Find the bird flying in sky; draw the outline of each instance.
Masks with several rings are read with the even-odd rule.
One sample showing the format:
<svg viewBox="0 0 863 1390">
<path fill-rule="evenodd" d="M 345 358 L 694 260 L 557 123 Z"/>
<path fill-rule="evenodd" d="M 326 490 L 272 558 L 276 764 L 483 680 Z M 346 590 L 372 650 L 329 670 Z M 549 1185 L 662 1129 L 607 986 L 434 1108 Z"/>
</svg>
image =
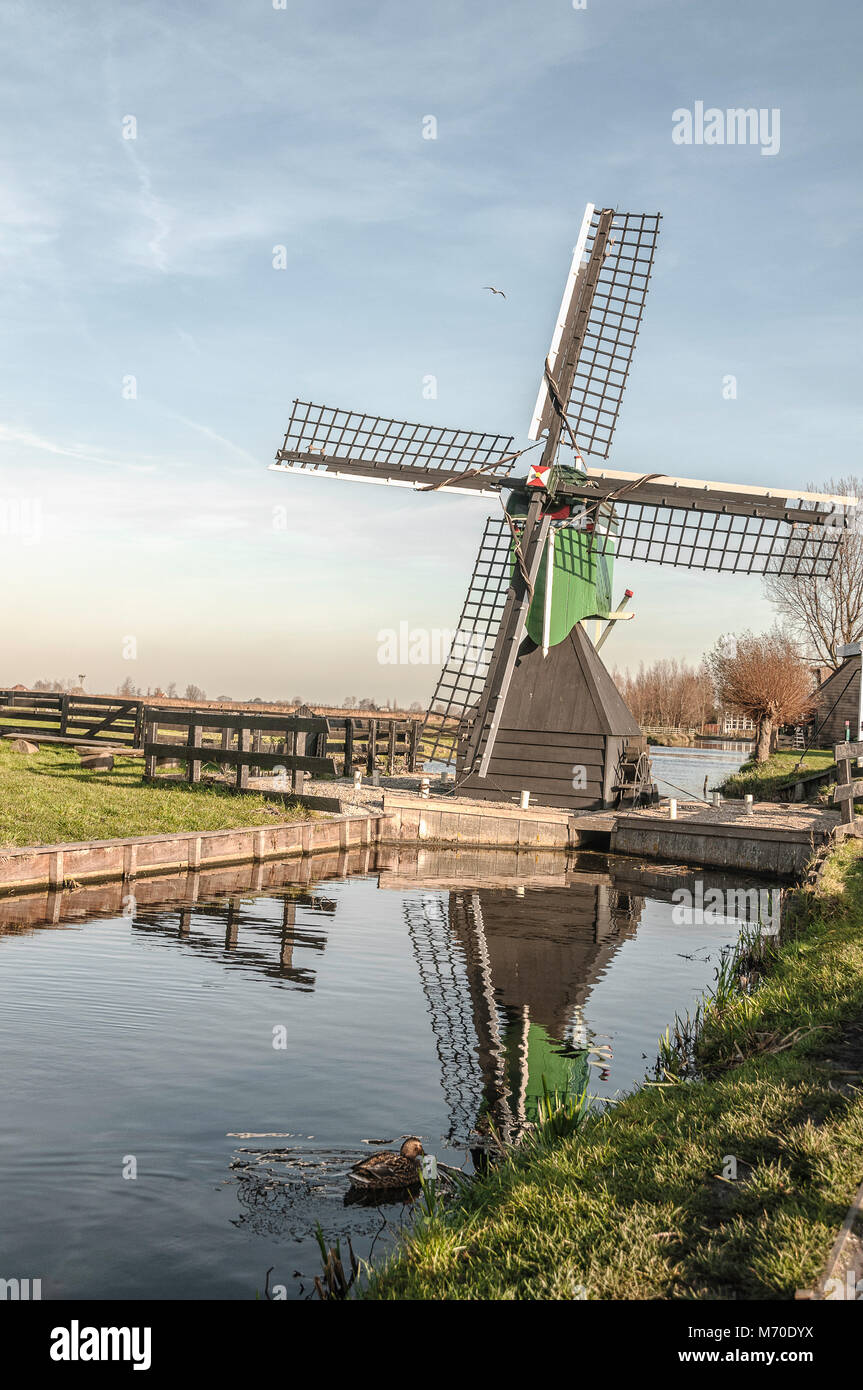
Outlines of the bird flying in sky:
<svg viewBox="0 0 863 1390">
<path fill-rule="evenodd" d="M 507 298 L 504 292 L 490 285 L 483 288 L 491 291 L 494 295 L 499 295 L 504 298 Z"/>
</svg>

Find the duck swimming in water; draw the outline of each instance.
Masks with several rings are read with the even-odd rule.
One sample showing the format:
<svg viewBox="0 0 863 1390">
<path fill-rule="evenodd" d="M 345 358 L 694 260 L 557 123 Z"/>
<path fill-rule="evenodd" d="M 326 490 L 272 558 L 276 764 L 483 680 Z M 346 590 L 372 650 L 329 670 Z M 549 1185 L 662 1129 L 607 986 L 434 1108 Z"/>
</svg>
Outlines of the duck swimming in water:
<svg viewBox="0 0 863 1390">
<path fill-rule="evenodd" d="M 353 1166 L 348 1175 L 352 1187 L 365 1190 L 402 1189 L 419 1186 L 421 1173 L 421 1162 L 424 1152 L 421 1142 L 417 1137 L 408 1137 L 402 1144 L 399 1153 L 387 1151 L 377 1153 Z"/>
</svg>

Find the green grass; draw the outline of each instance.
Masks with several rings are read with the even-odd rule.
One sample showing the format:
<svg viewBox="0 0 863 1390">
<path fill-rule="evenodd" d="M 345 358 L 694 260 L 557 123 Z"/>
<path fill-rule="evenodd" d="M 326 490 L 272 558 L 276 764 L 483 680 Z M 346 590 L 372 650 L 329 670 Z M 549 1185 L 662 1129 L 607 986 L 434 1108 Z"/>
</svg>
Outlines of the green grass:
<svg viewBox="0 0 863 1390">
<path fill-rule="evenodd" d="M 74 750 L 46 747 L 33 756 L 15 752 L 7 742 L 0 740 L 0 848 L 176 832 L 216 830 L 310 818 L 308 811 L 249 793 L 237 794 L 216 787 L 162 786 L 143 783 L 143 758 L 116 758 L 114 771 L 100 773 L 84 770 Z"/>
<path fill-rule="evenodd" d="M 779 788 L 794 782 L 808 773 L 825 770 L 834 763 L 832 751 L 817 749 L 807 753 L 798 769 L 801 758 L 800 750 L 774 752 L 761 766 L 749 760 L 734 774 L 727 778 L 719 789 L 729 798 L 740 798 L 750 793 L 758 800 L 770 799 L 771 795 Z"/>
<path fill-rule="evenodd" d="M 383 1270 L 373 1272 L 364 1296 L 377 1299 L 790 1299 L 817 1279 L 863 1173 L 863 1079 L 831 1070 L 826 1052 L 839 1044 L 844 1024 L 863 1021 L 863 864 L 859 846 L 849 842 L 836 852 L 819 893 L 806 895 L 803 916 L 775 956 L 758 990 L 747 996 L 723 986 L 703 1010 L 696 1056 L 703 1079 L 647 1086 L 585 1122 L 575 1135 L 547 1148 L 530 1145 L 489 1176 L 475 1181 L 449 1205 L 425 1213 Z M 738 1181 L 722 1176 L 728 1154 L 738 1161 Z"/>
</svg>

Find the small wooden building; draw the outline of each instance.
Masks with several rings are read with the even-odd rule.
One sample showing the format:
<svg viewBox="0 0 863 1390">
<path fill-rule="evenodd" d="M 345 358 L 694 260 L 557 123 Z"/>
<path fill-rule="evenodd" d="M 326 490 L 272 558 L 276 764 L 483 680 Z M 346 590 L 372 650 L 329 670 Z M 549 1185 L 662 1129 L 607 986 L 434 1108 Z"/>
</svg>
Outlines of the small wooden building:
<svg viewBox="0 0 863 1390">
<path fill-rule="evenodd" d="M 622 786 L 630 782 L 640 764 L 650 785 L 646 739 L 582 627 L 578 622 L 565 640 L 550 648 L 547 657 L 529 637 L 523 640 L 485 779 L 473 773 L 462 780 L 465 742 L 458 751 L 457 770 L 460 792 L 470 798 L 514 801 L 526 785 L 538 804 L 585 810 L 603 810 L 617 805 Z"/>
<path fill-rule="evenodd" d="M 820 684 L 815 692 L 817 714 L 815 744 L 820 747 L 827 747 L 846 740 L 846 720 L 852 741 L 862 736 L 857 724 L 860 716 L 860 698 L 861 656 L 857 654 L 846 658 L 841 665 Z"/>
</svg>

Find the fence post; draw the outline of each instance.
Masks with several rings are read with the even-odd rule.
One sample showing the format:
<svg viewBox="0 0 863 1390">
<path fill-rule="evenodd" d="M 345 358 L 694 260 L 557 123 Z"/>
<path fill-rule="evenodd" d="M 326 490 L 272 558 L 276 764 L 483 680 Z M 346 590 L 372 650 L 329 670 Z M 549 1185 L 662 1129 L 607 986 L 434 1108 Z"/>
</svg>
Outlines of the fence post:
<svg viewBox="0 0 863 1390">
<path fill-rule="evenodd" d="M 375 766 L 378 723 L 377 719 L 369 718 L 369 727 L 367 757 L 367 771 L 370 775 L 375 769 Z"/>
<path fill-rule="evenodd" d="M 306 756 L 307 736 L 305 732 L 295 731 L 293 738 L 293 751 L 295 758 Z M 295 796 L 302 794 L 304 785 L 304 773 L 294 764 L 291 783 L 292 791 Z"/>
<path fill-rule="evenodd" d="M 419 732 L 421 725 L 420 720 L 412 720 L 410 725 L 409 736 L 408 765 L 408 770 L 412 773 L 416 771 L 417 754 L 419 743 Z"/>
<path fill-rule="evenodd" d="M 352 718 L 345 719 L 344 746 L 344 776 L 349 778 L 351 771 L 353 760 L 354 722 Z"/>
<path fill-rule="evenodd" d="M 68 727 L 69 707 L 70 699 L 70 695 L 62 695 L 60 702 L 60 736 L 66 736 Z"/>
<path fill-rule="evenodd" d="M 248 788 L 249 761 L 243 761 L 243 755 L 249 753 L 251 741 L 251 732 L 249 728 L 239 728 L 237 740 L 239 758 L 236 771 L 236 790 L 244 790 Z"/>
<path fill-rule="evenodd" d="M 252 740 L 252 749 L 253 753 L 260 753 L 262 750 L 262 731 L 259 729 L 255 729 Z M 252 768 L 255 775 L 259 775 L 261 771 L 260 765 L 255 764 Z"/>
<path fill-rule="evenodd" d="M 863 756 L 863 742 L 849 741 L 844 744 L 834 744 L 834 756 L 837 767 L 837 784 L 834 789 L 833 798 L 834 803 L 840 802 L 840 820 L 843 825 L 851 827 L 851 834 L 858 834 L 854 805 L 855 792 L 863 797 L 863 781 L 855 780 L 852 769 L 852 762 Z"/>
<path fill-rule="evenodd" d="M 389 776 L 393 775 L 395 771 L 396 736 L 397 732 L 396 720 L 391 720 L 389 726 L 389 731 L 387 753 L 387 771 Z"/>
<path fill-rule="evenodd" d="M 190 724 L 187 739 L 189 749 L 199 753 L 202 737 L 202 724 Z M 201 775 L 201 759 L 190 756 L 187 761 L 187 778 L 190 783 L 199 783 Z"/>
<path fill-rule="evenodd" d="M 155 777 L 156 763 L 156 753 L 149 750 L 148 745 L 154 744 L 156 740 L 156 725 L 154 721 L 148 720 L 144 727 L 143 742 L 145 748 L 144 771 L 145 780 Z"/>
<path fill-rule="evenodd" d="M 144 718 L 144 705 L 143 701 L 138 701 L 136 707 L 136 712 L 135 725 L 133 733 L 133 747 L 141 747 L 143 740 Z"/>
</svg>

